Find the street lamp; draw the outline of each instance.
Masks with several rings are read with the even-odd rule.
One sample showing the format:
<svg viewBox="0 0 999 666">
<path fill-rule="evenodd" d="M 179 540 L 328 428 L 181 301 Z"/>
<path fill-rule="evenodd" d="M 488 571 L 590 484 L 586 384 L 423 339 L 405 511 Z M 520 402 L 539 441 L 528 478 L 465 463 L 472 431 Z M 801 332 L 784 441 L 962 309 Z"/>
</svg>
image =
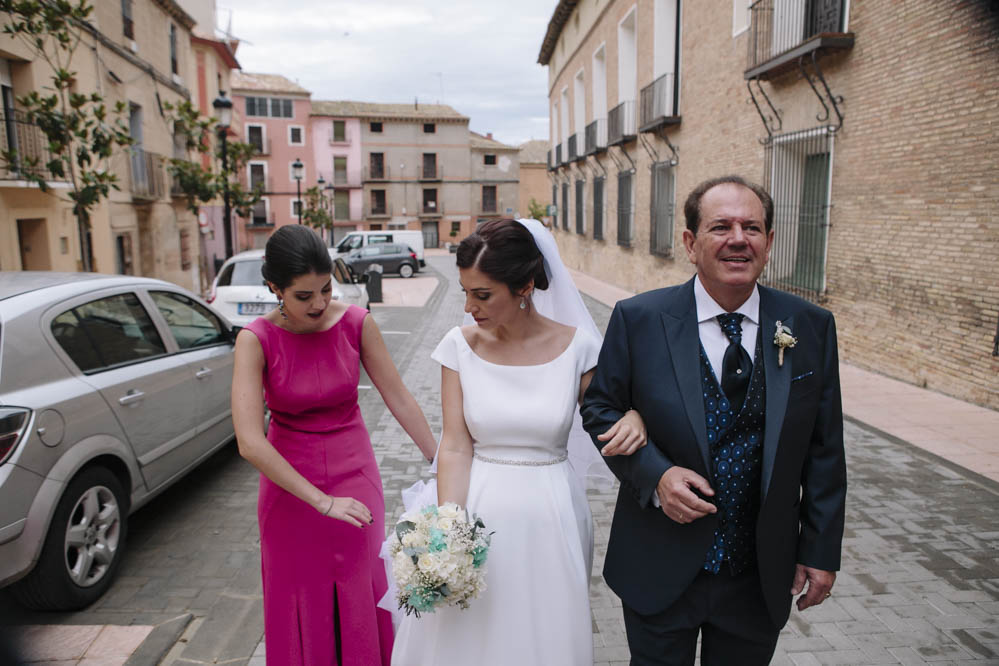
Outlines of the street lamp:
<svg viewBox="0 0 999 666">
<path fill-rule="evenodd" d="M 223 223 L 224 229 L 225 259 L 230 258 L 233 254 L 233 236 L 232 232 L 228 166 L 227 159 L 227 133 L 231 124 L 233 103 L 226 96 L 226 92 L 219 90 L 219 96 L 214 100 L 212 105 L 216 112 L 218 119 L 218 134 L 221 141 L 224 208 L 224 218 Z"/>
<path fill-rule="evenodd" d="M 302 207 L 303 209 L 301 198 L 301 182 L 303 175 L 304 165 L 297 157 L 295 161 L 292 165 L 293 177 L 296 181 L 298 205 L 298 223 L 302 225 Z"/>
<path fill-rule="evenodd" d="M 333 246 L 334 241 L 335 211 L 335 195 L 333 182 L 331 182 L 326 185 L 325 190 L 328 194 L 327 199 L 329 206 L 329 210 L 331 222 L 330 235 L 330 246 Z"/>
</svg>

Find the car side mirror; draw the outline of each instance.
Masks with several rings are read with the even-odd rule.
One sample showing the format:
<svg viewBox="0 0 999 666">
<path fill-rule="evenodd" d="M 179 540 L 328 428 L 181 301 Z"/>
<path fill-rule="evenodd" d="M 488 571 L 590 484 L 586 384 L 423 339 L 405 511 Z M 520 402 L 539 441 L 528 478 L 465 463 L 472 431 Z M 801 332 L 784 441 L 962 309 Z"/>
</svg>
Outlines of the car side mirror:
<svg viewBox="0 0 999 666">
<path fill-rule="evenodd" d="M 239 332 L 244 328 L 243 326 L 233 325 L 230 330 L 230 340 L 234 345 Z"/>
</svg>

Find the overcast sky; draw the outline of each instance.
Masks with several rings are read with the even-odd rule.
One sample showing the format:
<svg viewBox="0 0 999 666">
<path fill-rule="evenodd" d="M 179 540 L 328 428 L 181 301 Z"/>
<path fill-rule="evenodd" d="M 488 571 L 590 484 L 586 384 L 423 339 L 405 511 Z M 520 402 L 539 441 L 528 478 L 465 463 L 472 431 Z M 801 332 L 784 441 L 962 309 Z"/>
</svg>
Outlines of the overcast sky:
<svg viewBox="0 0 999 666">
<path fill-rule="evenodd" d="M 225 29 L 231 15 L 232 34 L 242 41 L 236 55 L 244 71 L 283 74 L 311 91 L 313 100 L 341 99 L 378 102 L 412 103 L 415 97 L 424 103 L 446 103 L 470 118 L 470 129 L 482 133 L 492 132 L 495 139 L 515 145 L 530 139 L 548 139 L 547 70 L 536 63 L 542 39 L 557 0 L 217 0 L 218 22 Z"/>
</svg>

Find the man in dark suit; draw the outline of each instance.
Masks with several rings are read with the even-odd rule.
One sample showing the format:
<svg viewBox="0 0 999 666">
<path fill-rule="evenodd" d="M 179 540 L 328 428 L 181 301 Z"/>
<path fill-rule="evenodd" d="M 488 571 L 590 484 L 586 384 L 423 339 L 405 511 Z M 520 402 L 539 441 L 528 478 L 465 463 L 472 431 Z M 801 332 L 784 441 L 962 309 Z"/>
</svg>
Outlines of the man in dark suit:
<svg viewBox="0 0 999 666">
<path fill-rule="evenodd" d="M 773 202 L 765 190 L 740 178 L 729 176 L 704 182 L 687 197 L 683 243 L 697 275 L 683 285 L 656 290 L 619 302 L 612 313 L 594 377 L 583 399 L 583 422 L 598 448 L 605 444 L 596 438 L 634 407 L 646 422 L 648 444 L 631 455 L 605 458 L 621 482 L 604 569 L 605 579 L 622 600 L 633 665 L 693 664 L 699 631 L 703 664 L 768 664 L 795 594 L 799 611 L 822 602 L 830 593 L 840 562 L 846 483 L 836 332 L 832 314 L 806 301 L 757 284 L 773 245 Z"/>
</svg>

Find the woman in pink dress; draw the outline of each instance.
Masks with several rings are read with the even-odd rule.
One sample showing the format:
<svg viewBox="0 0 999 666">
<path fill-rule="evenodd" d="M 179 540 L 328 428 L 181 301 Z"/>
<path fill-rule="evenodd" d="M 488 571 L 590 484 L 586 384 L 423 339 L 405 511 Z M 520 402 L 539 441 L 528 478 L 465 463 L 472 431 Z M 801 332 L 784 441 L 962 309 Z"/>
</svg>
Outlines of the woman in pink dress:
<svg viewBox="0 0 999 666">
<path fill-rule="evenodd" d="M 359 361 L 365 368 L 390 410 L 429 460 L 437 447 L 424 415 L 401 380 L 376 325 L 364 309 L 331 300 L 331 261 L 326 246 L 310 228 L 291 224 L 277 230 L 267 242 L 262 276 L 279 299 L 279 308 L 251 323 L 236 339 L 232 397 L 233 417 L 240 454 L 261 471 L 258 511 L 261 546 L 267 663 L 280 666 L 329 664 L 366 666 L 389 664 L 392 647 L 392 625 L 389 613 L 375 606 L 388 587 L 378 554 L 385 533 L 383 493 L 380 476 L 358 403 Z M 265 436 L 264 401 L 272 416 Z"/>
</svg>

